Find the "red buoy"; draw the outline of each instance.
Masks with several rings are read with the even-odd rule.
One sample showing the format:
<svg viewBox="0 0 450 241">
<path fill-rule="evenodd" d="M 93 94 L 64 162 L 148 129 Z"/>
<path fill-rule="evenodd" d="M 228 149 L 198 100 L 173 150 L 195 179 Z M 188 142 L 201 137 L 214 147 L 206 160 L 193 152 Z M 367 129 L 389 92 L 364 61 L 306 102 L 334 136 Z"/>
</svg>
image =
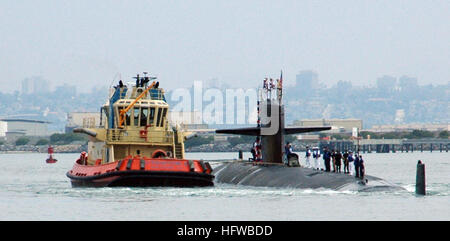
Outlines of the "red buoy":
<svg viewBox="0 0 450 241">
<path fill-rule="evenodd" d="M 53 153 L 53 148 L 54 147 L 50 146 L 49 145 L 48 150 L 49 157 L 46 161 L 46 163 L 56 163 L 57 161 L 57 159 L 54 159 L 52 155 Z"/>
</svg>

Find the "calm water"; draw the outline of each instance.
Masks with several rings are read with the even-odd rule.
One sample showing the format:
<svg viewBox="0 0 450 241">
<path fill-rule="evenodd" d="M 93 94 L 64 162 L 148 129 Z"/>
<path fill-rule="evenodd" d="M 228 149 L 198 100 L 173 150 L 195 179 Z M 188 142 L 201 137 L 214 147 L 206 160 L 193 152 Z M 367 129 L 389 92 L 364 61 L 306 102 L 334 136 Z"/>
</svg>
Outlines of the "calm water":
<svg viewBox="0 0 450 241">
<path fill-rule="evenodd" d="M 79 154 L 56 154 L 57 164 L 45 164 L 46 154 L 0 154 L 0 220 L 450 220 L 450 153 L 420 153 L 413 153 L 377 154 L 366 154 L 365 159 L 367 174 L 377 176 L 405 187 L 408 191 L 396 192 L 360 193 L 344 191 L 299 189 L 259 188 L 218 184 L 214 187 L 202 188 L 73 188 L 65 174 L 72 166 Z M 429 195 L 422 197 L 414 195 L 416 162 L 420 159 L 426 163 L 427 189 Z M 237 157 L 237 153 L 188 153 L 187 158 L 204 159 L 221 159 Z"/>
</svg>

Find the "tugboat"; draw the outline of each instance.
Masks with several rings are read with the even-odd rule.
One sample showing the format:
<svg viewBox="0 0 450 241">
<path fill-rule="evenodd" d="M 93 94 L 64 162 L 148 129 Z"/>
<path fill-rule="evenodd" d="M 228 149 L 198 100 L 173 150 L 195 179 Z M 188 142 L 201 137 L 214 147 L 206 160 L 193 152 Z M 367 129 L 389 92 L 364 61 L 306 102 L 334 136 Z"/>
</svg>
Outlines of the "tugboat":
<svg viewBox="0 0 450 241">
<path fill-rule="evenodd" d="M 89 135 L 88 153 L 82 152 L 79 159 L 75 163 L 72 169 L 65 174 L 70 178 L 73 187 L 112 187 L 119 186 L 136 187 L 159 186 L 193 187 L 200 186 L 213 186 L 214 177 L 209 163 L 198 160 L 184 160 L 184 141 L 190 137 L 178 125 L 174 127 L 170 126 L 167 117 L 169 110 L 169 106 L 165 99 L 164 91 L 156 81 L 156 77 L 149 77 L 145 71 L 143 77 L 135 76 L 136 84 L 124 85 L 122 81 L 116 86 L 110 90 L 111 95 L 106 104 L 102 106 L 101 113 L 100 128 L 75 128 L 74 133 L 83 133 Z"/>
<path fill-rule="evenodd" d="M 53 153 L 53 147 L 51 146 L 48 147 L 48 152 L 49 156 L 47 160 L 46 158 L 46 163 L 50 164 L 58 162 L 57 161 L 57 159 L 54 159 L 52 155 Z"/>
</svg>

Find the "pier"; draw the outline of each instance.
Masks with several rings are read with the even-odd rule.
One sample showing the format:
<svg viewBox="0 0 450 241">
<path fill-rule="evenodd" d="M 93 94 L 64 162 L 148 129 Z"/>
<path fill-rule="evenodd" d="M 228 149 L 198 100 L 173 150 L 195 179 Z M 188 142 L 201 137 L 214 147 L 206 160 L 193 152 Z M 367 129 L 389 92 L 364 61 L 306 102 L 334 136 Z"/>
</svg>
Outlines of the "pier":
<svg viewBox="0 0 450 241">
<path fill-rule="evenodd" d="M 347 150 L 358 151 L 362 153 L 385 153 L 408 152 L 422 152 L 426 151 L 433 152 L 448 152 L 450 148 L 450 140 L 448 139 L 378 139 L 362 139 L 360 140 L 335 140 L 325 141 L 321 140 L 319 143 L 319 147 L 322 151 L 325 146 L 332 149 L 343 151 Z"/>
</svg>

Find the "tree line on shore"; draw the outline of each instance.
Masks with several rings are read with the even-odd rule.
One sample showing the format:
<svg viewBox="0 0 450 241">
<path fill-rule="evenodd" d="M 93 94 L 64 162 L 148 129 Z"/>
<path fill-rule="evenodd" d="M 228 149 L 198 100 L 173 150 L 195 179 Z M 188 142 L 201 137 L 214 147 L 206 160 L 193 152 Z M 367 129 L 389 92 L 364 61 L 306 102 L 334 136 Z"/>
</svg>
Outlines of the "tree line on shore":
<svg viewBox="0 0 450 241">
<path fill-rule="evenodd" d="M 79 141 L 80 142 L 85 142 L 89 141 L 86 135 L 75 133 L 71 133 L 61 134 L 55 133 L 57 134 L 53 134 L 47 138 L 42 137 L 42 138 L 35 139 L 37 138 L 24 137 L 20 137 L 15 140 L 15 142 L 11 143 L 17 146 L 30 145 L 40 146 L 43 145 L 66 145 L 75 142 Z M 6 144 L 6 141 L 4 141 L 0 140 L 0 145 L 2 145 Z"/>
<path fill-rule="evenodd" d="M 436 131 L 434 132 L 422 130 L 414 130 L 411 132 L 393 132 L 379 133 L 366 131 L 362 131 L 359 133 L 362 138 L 367 139 L 424 139 L 428 138 L 449 139 L 449 131 Z M 87 142 L 88 140 L 86 135 L 75 133 L 68 133 L 64 134 L 54 134 L 47 138 L 41 138 L 34 141 L 28 137 L 20 137 L 13 143 L 17 146 L 28 145 L 42 146 L 40 145 L 66 145 L 75 142 Z M 186 148 L 208 144 L 214 144 L 214 136 L 200 136 L 198 137 L 189 139 L 185 143 Z M 237 144 L 253 143 L 256 137 L 252 136 L 241 136 L 237 135 L 228 137 L 227 141 L 229 145 L 234 146 L 239 145 Z M 332 134 L 320 133 L 319 137 L 331 136 L 331 139 L 342 140 L 351 139 L 351 135 L 346 133 L 338 134 Z M 285 142 L 294 142 L 297 137 L 290 135 L 285 137 Z M 4 141 L 0 140 L 0 146 L 7 143 Z"/>
<path fill-rule="evenodd" d="M 414 130 L 411 132 L 393 132 L 379 133 L 366 131 L 362 131 L 359 133 L 362 138 L 366 139 L 370 138 L 371 139 L 425 139 L 429 138 L 448 139 L 449 137 L 449 131 L 438 131 L 434 132 L 422 130 Z M 185 147 L 188 148 L 205 144 L 214 144 L 214 136 L 200 136 L 198 137 L 189 139 L 185 143 Z M 227 143 L 231 146 L 235 146 L 239 144 L 251 144 L 255 141 L 255 137 L 253 136 L 235 135 L 237 136 L 231 136 L 227 138 Z M 352 139 L 351 134 L 347 133 L 332 134 L 320 133 L 319 137 L 323 138 L 328 136 L 332 139 L 339 140 L 348 140 Z M 285 142 L 293 143 L 297 140 L 295 136 L 291 135 L 287 135 L 285 138 Z"/>
</svg>

